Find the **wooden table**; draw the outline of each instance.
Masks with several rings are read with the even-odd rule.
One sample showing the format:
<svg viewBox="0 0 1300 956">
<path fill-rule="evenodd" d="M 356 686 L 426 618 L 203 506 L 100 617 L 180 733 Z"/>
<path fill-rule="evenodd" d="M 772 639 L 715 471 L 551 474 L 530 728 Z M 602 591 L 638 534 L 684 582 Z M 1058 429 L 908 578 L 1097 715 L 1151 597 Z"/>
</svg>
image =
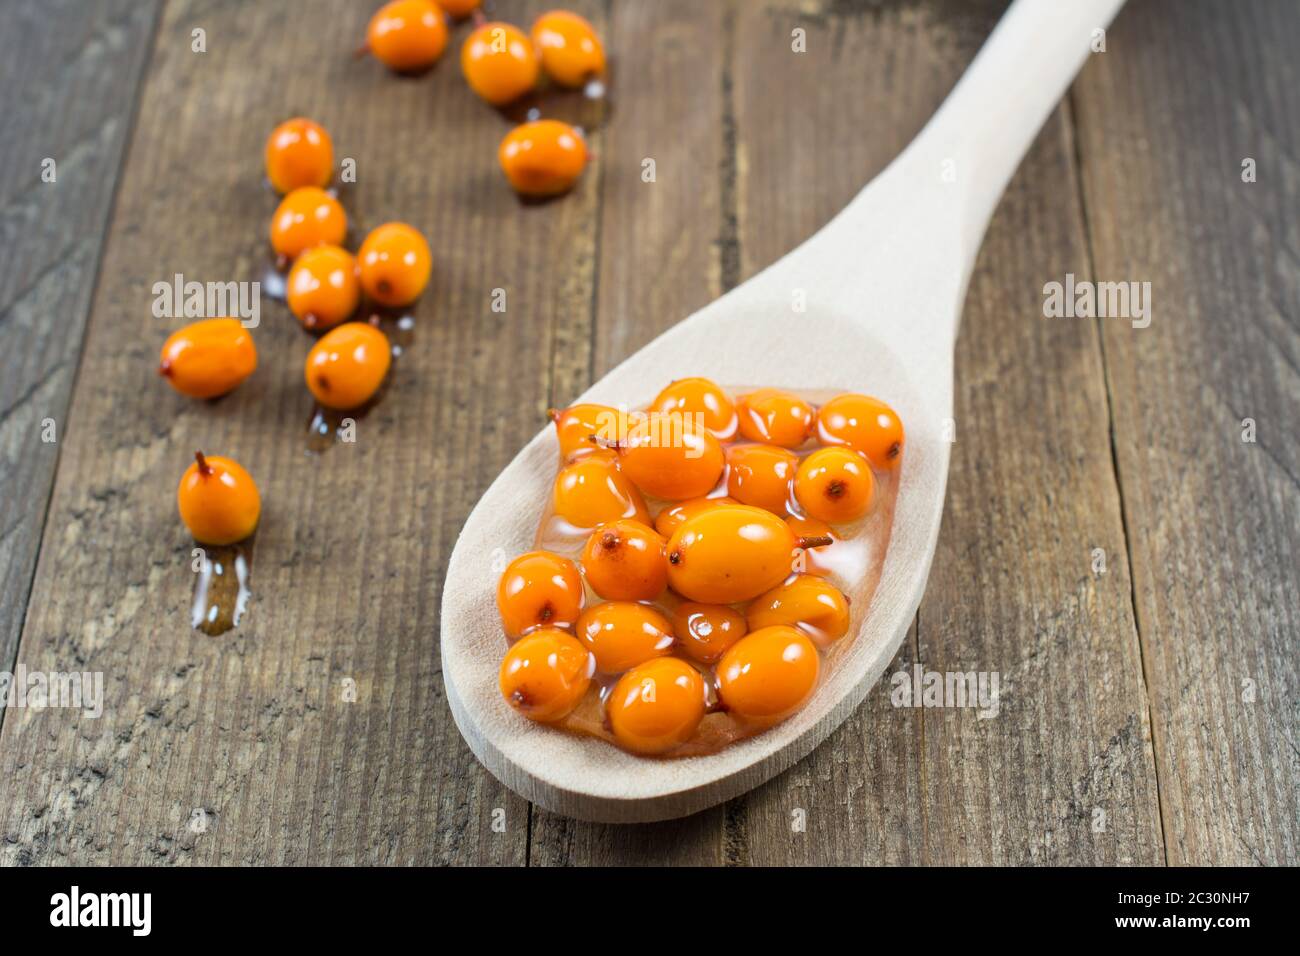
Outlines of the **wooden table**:
<svg viewBox="0 0 1300 956">
<path fill-rule="evenodd" d="M 1300 858 L 1300 504 L 1297 429 L 1300 413 L 1300 11 L 1292 0 L 1133 0 L 1044 130 L 996 213 L 969 293 L 957 357 L 956 435 L 941 542 L 914 631 L 889 670 L 998 671 L 1001 714 L 891 707 L 888 681 L 809 759 L 745 797 L 678 823 L 596 827 L 553 816 L 508 793 L 468 754 L 445 705 L 438 658 L 440 581 L 457 532 L 477 497 L 545 418 L 648 339 L 780 256 L 827 220 L 918 131 L 972 57 L 1004 6 L 991 0 L 575 2 L 605 36 L 613 61 L 611 116 L 591 137 L 598 158 L 573 195 L 545 206 L 520 206 L 494 164 L 506 121 L 468 93 L 456 65 L 461 26 L 442 65 L 421 79 L 399 79 L 350 55 L 367 22 L 364 3 L 16 0 L 0 35 L 0 167 L 8 173 L 0 213 L 0 670 L 103 672 L 104 713 L 10 707 L 0 729 L 0 859 L 7 863 L 754 863 L 1296 863 Z M 431 236 L 437 272 L 391 392 L 348 444 L 313 458 L 302 447 L 310 403 L 300 376 L 308 341 L 279 303 L 264 304 L 257 375 L 219 403 L 185 401 L 155 378 L 157 348 L 177 322 L 152 316 L 153 282 L 257 278 L 274 198 L 262 182 L 261 145 L 274 123 L 297 113 L 320 119 L 359 172 L 345 203 L 360 223 L 405 218 Z M 174 512 L 176 481 L 198 447 L 238 457 L 257 476 L 266 503 L 253 566 L 254 605 L 244 626 L 216 639 L 189 629 L 191 543 Z M 1151 282 L 1152 321 L 1043 317 L 1044 284 L 1077 278 Z M 551 3 L 497 1 L 499 15 L 523 23 Z M 806 53 L 791 51 L 793 29 L 806 30 Z M 492 311 L 493 289 L 506 289 L 507 311 Z"/>
</svg>

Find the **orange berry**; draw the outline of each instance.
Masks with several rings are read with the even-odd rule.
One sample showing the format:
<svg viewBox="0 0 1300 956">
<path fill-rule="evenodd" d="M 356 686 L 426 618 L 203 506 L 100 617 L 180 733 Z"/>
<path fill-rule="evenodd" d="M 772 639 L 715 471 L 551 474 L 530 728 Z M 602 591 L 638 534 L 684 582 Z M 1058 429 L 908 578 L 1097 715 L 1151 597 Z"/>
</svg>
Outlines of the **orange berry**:
<svg viewBox="0 0 1300 956">
<path fill-rule="evenodd" d="M 825 445 L 845 445 L 862 454 L 877 468 L 884 470 L 896 467 L 901 460 L 901 454 L 904 444 L 904 433 L 902 423 L 892 408 L 877 399 L 857 394 L 847 394 L 838 396 L 825 404 L 818 412 L 817 426 L 818 438 Z"/>
<path fill-rule="evenodd" d="M 543 551 L 533 551 L 520 555 L 507 566 L 498 583 L 497 604 L 506 634 L 513 638 L 539 627 L 555 629 L 572 628 L 578 620 L 584 597 L 582 581 L 577 565 L 571 560 Z"/>
<path fill-rule="evenodd" d="M 588 150 L 582 134 L 569 124 L 556 120 L 536 120 L 516 126 L 501 141 L 498 152 L 499 163 L 512 187 L 519 194 L 531 197 L 546 197 L 560 194 L 569 190 L 580 176 L 588 163 Z"/>
<path fill-rule="evenodd" d="M 617 674 L 652 658 L 670 654 L 674 643 L 672 626 L 668 618 L 649 605 L 626 601 L 610 601 L 589 608 L 579 617 L 576 630 L 579 638 L 595 657 L 597 670 L 606 674 Z"/>
<path fill-rule="evenodd" d="M 583 550 L 581 561 L 586 580 L 601 597 L 611 600 L 651 600 L 661 595 L 667 586 L 667 567 L 664 538 L 644 523 L 631 519 L 622 519 L 604 524 L 592 533 Z"/>
<path fill-rule="evenodd" d="M 705 713 L 705 685 L 699 672 L 682 660 L 675 658 L 661 658 L 644 663 L 625 674 L 610 692 L 606 705 L 606 712 L 614 737 L 622 747 L 635 753 L 649 755 L 665 753 L 688 740 L 695 733 Z"/>
<path fill-rule="evenodd" d="M 875 481 L 869 466 L 862 456 L 846 448 L 831 447 L 818 449 L 803 459 L 799 466 L 794 483 L 795 496 L 802 509 L 811 517 L 831 523 L 847 523 L 857 520 L 869 511 L 873 502 Z"/>
<path fill-rule="evenodd" d="M 326 191 L 314 186 L 305 186 L 293 190 L 282 199 L 272 218 L 270 226 L 270 241 L 275 252 L 291 260 L 308 248 L 319 245 L 341 245 L 346 235 L 347 217 L 340 203 Z"/>
<path fill-rule="evenodd" d="M 791 451 L 772 445 L 755 444 L 734 446 L 727 448 L 727 485 L 729 494 L 738 501 L 783 515 L 788 512 L 792 482 L 798 466 L 798 459 Z"/>
<path fill-rule="evenodd" d="M 320 338 L 308 354 L 304 368 L 307 385 L 321 406 L 341 410 L 359 408 L 372 398 L 381 386 L 391 364 L 391 345 L 382 331 L 366 323 L 350 322 L 333 329 Z"/>
<path fill-rule="evenodd" d="M 745 634 L 748 628 L 745 617 L 738 611 L 725 605 L 713 605 L 694 602 L 681 602 L 674 611 L 674 630 L 678 644 L 686 655 L 702 664 L 711 664 L 717 661 L 725 651 Z"/>
<path fill-rule="evenodd" d="M 181 518 L 197 542 L 208 545 L 219 546 L 232 544 L 248 537 L 255 531 L 260 517 L 260 497 L 256 484 L 246 470 L 231 459 L 219 456 L 206 457 L 198 451 L 195 462 L 184 473 L 178 487 L 177 500 Z"/>
<path fill-rule="evenodd" d="M 775 720 L 787 716 L 803 705 L 814 689 L 820 668 L 818 652 L 807 636 L 790 626 L 777 625 L 752 631 L 736 643 L 723 655 L 716 668 L 720 701 L 730 712 L 744 719 Z"/>
<path fill-rule="evenodd" d="M 605 69 L 605 57 L 603 47 L 591 24 L 577 13 L 561 10 L 555 10 L 543 14 L 535 21 L 531 31 L 532 42 L 540 53 L 542 67 L 557 84 L 569 87 L 580 87 L 593 77 L 603 76 Z"/>
<path fill-rule="evenodd" d="M 502 661 L 499 673 L 499 687 L 504 698 L 511 706 L 528 718 L 540 722 L 555 722 L 567 716 L 579 703 L 590 685 L 592 670 L 591 656 L 577 639 L 566 632 L 552 629 L 542 629 L 525 636 L 510 647 Z"/>
<path fill-rule="evenodd" d="M 482 0 L 439 0 L 439 4 L 446 13 L 455 18 L 460 19 L 468 16 L 481 5 Z"/>
<path fill-rule="evenodd" d="M 293 118 L 277 126 L 268 138 L 265 149 L 266 173 L 273 187 L 280 193 L 286 193 L 303 186 L 324 187 L 333 176 L 333 148 L 331 138 L 323 127 L 311 120 L 303 118 Z"/>
<path fill-rule="evenodd" d="M 554 486 L 553 499 L 555 512 L 572 526 L 582 529 L 596 528 L 607 522 L 623 518 L 633 518 L 649 525 L 649 516 L 640 493 L 623 474 L 614 459 L 602 456 L 584 458 L 567 465 L 558 473 Z"/>
<path fill-rule="evenodd" d="M 234 318 L 216 318 L 198 321 L 178 330 L 168 337 L 161 349 L 159 372 L 175 390 L 187 396 L 204 399 L 214 398 L 233 390 L 257 368 L 257 355 L 251 334 Z"/>
<path fill-rule="evenodd" d="M 783 521 L 770 512 L 747 505 L 729 505 L 703 511 L 683 523 L 668 540 L 669 582 L 674 591 L 693 601 L 712 604 L 732 604 L 751 599 L 777 585 L 791 574 L 796 550 L 831 543 L 829 538 L 798 538 Z"/>
<path fill-rule="evenodd" d="M 471 89 L 489 103 L 498 106 L 509 103 L 535 87 L 539 71 L 539 57 L 529 38 L 515 26 L 501 22 L 488 22 L 476 28 L 465 41 L 461 53 L 462 71 Z"/>
<path fill-rule="evenodd" d="M 814 413 L 811 405 L 797 396 L 777 389 L 765 388 L 741 397 L 737 406 L 739 433 L 750 440 L 772 444 L 787 448 L 798 448 L 806 442 L 812 429 Z"/>
<path fill-rule="evenodd" d="M 655 530 L 667 539 L 686 520 L 704 511 L 722 505 L 739 503 L 734 499 L 728 496 L 697 498 L 690 499 L 667 506 L 659 512 L 655 520 Z"/>
<path fill-rule="evenodd" d="M 845 635 L 848 630 L 850 617 L 848 600 L 839 590 L 829 583 L 815 576 L 803 574 L 755 598 L 749 605 L 746 612 L 746 622 L 749 630 L 756 631 L 776 625 L 794 626 L 808 634 L 818 647 L 825 648 Z"/>
<path fill-rule="evenodd" d="M 715 488 L 722 474 L 725 462 L 721 446 L 711 432 L 691 418 L 674 414 L 653 413 L 630 426 L 624 439 L 616 448 L 621 466 L 631 481 L 644 492 L 661 499 L 680 500 L 703 496 Z"/>
<path fill-rule="evenodd" d="M 548 413 L 556 428 L 562 461 L 567 461 L 580 452 L 592 452 L 602 450 L 593 436 L 608 444 L 616 444 L 620 435 L 626 433 L 626 414 L 612 407 L 595 404 L 579 404 L 560 411 L 553 409 Z"/>
<path fill-rule="evenodd" d="M 438 4 L 428 0 L 394 0 L 379 8 L 368 24 L 366 49 L 391 70 L 398 72 L 418 71 L 430 67 L 442 54 L 447 42 L 448 32 L 444 15 Z"/>
<path fill-rule="evenodd" d="M 290 310 L 307 329 L 314 330 L 328 329 L 346 320 L 356 311 L 360 296 L 356 262 L 350 253 L 336 245 L 319 245 L 303 251 L 295 261 L 287 279 L 287 299 Z"/>
<path fill-rule="evenodd" d="M 737 429 L 737 419 L 734 404 L 722 389 L 707 378 L 696 377 L 676 380 L 662 390 L 651 405 L 653 411 L 668 413 L 673 412 L 702 416 L 702 423 L 721 441 L 727 441 L 734 437 Z"/>
<path fill-rule="evenodd" d="M 369 233 L 360 248 L 357 256 L 360 284 L 370 298 L 381 305 L 392 307 L 409 305 L 426 289 L 431 271 L 431 252 L 425 237 L 413 227 L 401 222 L 390 222 L 376 228 Z"/>
</svg>

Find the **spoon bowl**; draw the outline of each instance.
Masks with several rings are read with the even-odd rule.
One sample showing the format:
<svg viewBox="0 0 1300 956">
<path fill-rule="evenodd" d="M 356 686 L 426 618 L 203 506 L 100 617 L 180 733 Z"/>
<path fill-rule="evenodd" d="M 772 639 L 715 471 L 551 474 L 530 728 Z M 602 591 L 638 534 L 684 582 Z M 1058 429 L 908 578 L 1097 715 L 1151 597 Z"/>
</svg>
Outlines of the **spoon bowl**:
<svg viewBox="0 0 1300 956">
<path fill-rule="evenodd" d="M 576 401 L 640 407 L 671 380 L 698 374 L 725 385 L 744 382 L 792 389 L 864 393 L 894 407 L 907 431 L 891 536 L 871 603 L 809 701 L 788 720 L 710 755 L 667 759 L 640 758 L 601 741 L 530 722 L 511 709 L 498 691 L 498 670 L 506 647 L 495 605 L 495 584 L 505 561 L 532 548 L 558 466 L 558 440 L 549 426 L 538 434 L 490 486 L 467 520 L 449 562 L 441 609 L 443 675 L 452 715 L 475 756 L 506 786 L 550 811 L 600 822 L 645 822 L 686 815 L 741 794 L 777 774 L 810 752 L 857 707 L 896 653 L 923 595 L 941 521 L 952 431 L 952 350 L 966 286 L 991 211 L 1030 142 L 1088 53 L 1092 30 L 1106 25 L 1124 0 L 1074 0 L 1064 12 L 1054 0 L 1017 0 L 940 111 L 910 147 L 822 230 L 777 263 L 663 334 L 596 383 Z"/>
</svg>

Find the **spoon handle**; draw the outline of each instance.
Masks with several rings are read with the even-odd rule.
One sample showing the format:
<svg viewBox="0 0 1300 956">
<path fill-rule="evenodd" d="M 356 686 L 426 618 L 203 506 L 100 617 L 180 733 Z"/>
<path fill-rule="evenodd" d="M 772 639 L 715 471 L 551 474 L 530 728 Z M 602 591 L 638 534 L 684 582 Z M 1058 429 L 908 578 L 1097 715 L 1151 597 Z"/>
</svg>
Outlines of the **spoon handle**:
<svg viewBox="0 0 1300 956">
<path fill-rule="evenodd" d="M 1007 184 L 1041 128 L 1089 56 L 1104 51 L 1105 30 L 1125 0 L 1015 0 L 945 102 L 900 159 L 900 165 L 936 177 L 955 187 L 949 198 L 955 201 L 962 246 L 973 261 L 990 218 Z"/>
</svg>

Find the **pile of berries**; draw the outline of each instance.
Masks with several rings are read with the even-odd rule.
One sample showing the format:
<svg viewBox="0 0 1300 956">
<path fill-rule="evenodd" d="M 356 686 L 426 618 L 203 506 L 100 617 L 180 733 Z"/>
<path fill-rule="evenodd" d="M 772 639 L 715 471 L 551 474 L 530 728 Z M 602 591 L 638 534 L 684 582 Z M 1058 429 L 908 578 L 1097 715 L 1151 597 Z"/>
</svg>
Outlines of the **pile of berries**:
<svg viewBox="0 0 1300 956">
<path fill-rule="evenodd" d="M 574 13 L 557 9 L 538 16 L 529 35 L 510 23 L 484 19 L 477 0 L 391 0 L 373 15 L 360 53 L 369 53 L 396 73 L 414 73 L 430 69 L 442 55 L 449 39 L 448 15 L 459 19 L 473 15 L 476 23 L 461 48 L 461 70 L 469 86 L 479 97 L 497 108 L 506 107 L 537 90 L 542 73 L 559 87 L 580 88 L 605 76 L 606 62 L 602 43 L 589 21 Z M 499 145 L 498 160 L 511 186 L 523 197 L 557 196 L 573 187 L 590 158 L 582 131 L 559 120 L 537 119 L 513 128 Z"/>
<path fill-rule="evenodd" d="M 725 712 L 748 733 L 763 729 L 795 713 L 813 693 L 821 668 L 821 655 L 849 630 L 849 600 L 806 556 L 809 549 L 830 548 L 868 521 L 876 503 L 878 476 L 892 475 L 902 459 L 903 425 L 889 406 L 868 396 L 844 393 L 818 407 L 787 390 L 761 389 L 733 398 L 711 380 L 690 377 L 668 385 L 645 412 L 631 413 L 601 405 L 579 405 L 552 414 L 562 461 L 539 542 L 558 527 L 568 539 L 586 541 L 573 557 L 546 550 L 530 551 L 511 562 L 498 583 L 497 604 L 510 645 L 500 668 L 500 692 L 511 706 L 534 721 L 561 722 L 593 694 L 600 698 L 602 735 L 635 754 L 679 754 L 709 712 Z"/>
</svg>

